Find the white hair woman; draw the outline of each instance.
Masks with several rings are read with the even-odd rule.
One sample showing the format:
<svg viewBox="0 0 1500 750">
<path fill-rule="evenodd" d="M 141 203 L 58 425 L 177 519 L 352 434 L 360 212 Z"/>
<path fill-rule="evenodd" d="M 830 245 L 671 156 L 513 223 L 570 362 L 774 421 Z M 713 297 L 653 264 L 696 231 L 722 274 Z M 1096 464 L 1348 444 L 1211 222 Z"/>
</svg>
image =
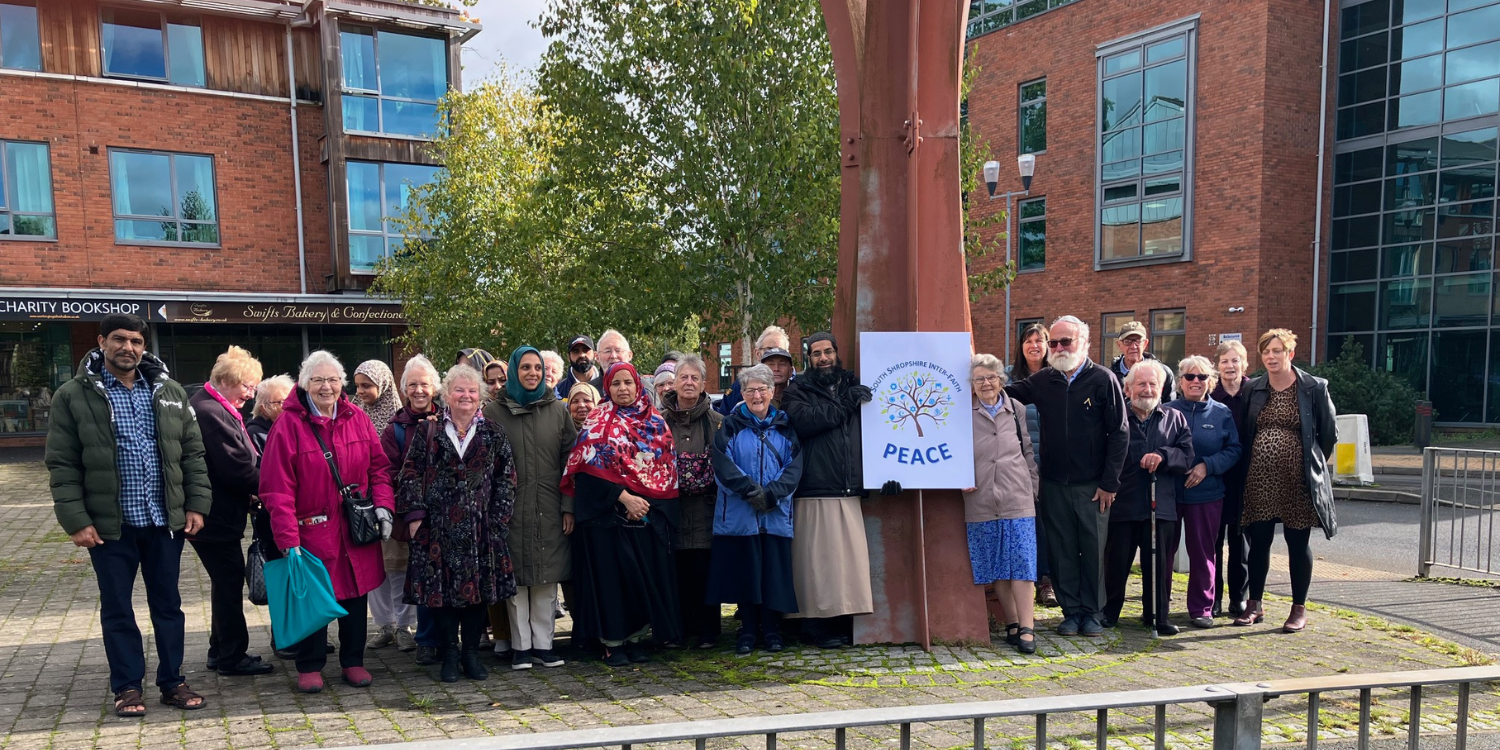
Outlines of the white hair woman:
<svg viewBox="0 0 1500 750">
<path fill-rule="evenodd" d="M 712 462 L 711 443 L 724 418 L 714 411 L 704 391 L 708 367 L 697 354 L 684 354 L 675 364 L 676 388 L 662 395 L 662 412 L 671 430 L 676 450 L 679 487 L 678 504 L 678 521 L 674 528 L 673 554 L 677 571 L 677 595 L 687 642 L 699 648 L 713 648 L 721 634 L 721 618 L 718 604 L 705 604 L 710 566 L 716 487 Z"/>
<path fill-rule="evenodd" d="M 329 572 L 335 597 L 348 614 L 339 619 L 339 658 L 343 680 L 354 687 L 367 687 L 373 679 L 363 665 L 368 611 L 367 595 L 385 580 L 380 544 L 355 545 L 345 520 L 339 486 L 324 455 L 324 444 L 332 453 L 342 481 L 375 502 L 383 536 L 389 538 L 394 505 L 389 463 L 370 418 L 344 395 L 345 371 L 337 357 L 321 349 L 306 357 L 298 373 L 298 385 L 283 405 L 284 412 L 271 431 L 261 465 L 260 497 L 269 511 L 276 545 L 284 554 L 298 548 L 318 558 Z M 320 629 L 292 648 L 297 650 L 298 690 L 315 694 L 323 689 L 321 670 L 326 662 L 327 628 Z"/>
<path fill-rule="evenodd" d="M 974 584 L 992 587 L 1004 613 L 1016 620 L 1006 623 L 1007 641 L 1023 654 L 1035 654 L 1034 585 L 1037 575 L 1036 515 L 1035 506 L 1039 482 L 1023 405 L 1005 397 L 1003 389 L 1006 380 L 1000 360 L 992 354 L 977 354 L 971 359 L 972 423 L 975 475 L 975 486 L 964 491 L 965 518 Z"/>
<path fill-rule="evenodd" d="M 263 452 L 270 429 L 282 412 L 283 403 L 296 385 L 288 374 L 279 374 L 272 377 L 263 379 L 257 384 L 251 419 L 246 426 L 258 452 Z"/>
<path fill-rule="evenodd" d="M 1246 474 L 1250 451 L 1247 436 L 1248 391 L 1245 387 L 1249 362 L 1247 350 L 1240 341 L 1222 341 L 1216 349 L 1217 381 L 1211 393 L 1211 398 L 1229 409 L 1234 420 L 1242 450 L 1240 460 L 1224 475 L 1225 493 L 1221 517 L 1221 525 L 1215 553 L 1216 564 L 1214 614 L 1219 617 L 1226 609 L 1230 616 L 1237 616 L 1243 613 L 1248 594 L 1249 569 L 1248 564 L 1249 543 L 1240 522 Z"/>
<path fill-rule="evenodd" d="M 1194 464 L 1187 474 L 1177 479 L 1181 490 L 1177 493 L 1178 531 L 1184 534 L 1190 570 L 1187 592 L 1188 613 L 1192 625 L 1199 628 L 1212 628 L 1216 570 L 1216 552 L 1226 491 L 1224 476 L 1238 464 L 1242 454 L 1237 427 L 1229 408 L 1211 399 L 1215 377 L 1214 367 L 1207 358 L 1195 355 L 1182 360 L 1178 367 L 1178 390 L 1181 397 L 1166 406 L 1182 413 L 1192 434 Z"/>
<path fill-rule="evenodd" d="M 544 381 L 547 387 L 555 391 L 565 372 L 567 366 L 560 353 L 550 350 L 544 350 L 539 353 L 544 365 Z"/>
<path fill-rule="evenodd" d="M 400 475 L 396 508 L 412 539 L 411 563 L 407 575 L 408 601 L 428 606 L 439 632 L 442 682 L 456 682 L 461 674 L 472 680 L 484 680 L 489 675 L 478 656 L 487 608 L 516 595 L 506 539 L 515 496 L 513 452 L 504 430 L 479 413 L 484 402 L 482 375 L 468 364 L 457 364 L 445 374 L 440 391 L 445 406 L 437 420 L 420 422 Z"/>
</svg>

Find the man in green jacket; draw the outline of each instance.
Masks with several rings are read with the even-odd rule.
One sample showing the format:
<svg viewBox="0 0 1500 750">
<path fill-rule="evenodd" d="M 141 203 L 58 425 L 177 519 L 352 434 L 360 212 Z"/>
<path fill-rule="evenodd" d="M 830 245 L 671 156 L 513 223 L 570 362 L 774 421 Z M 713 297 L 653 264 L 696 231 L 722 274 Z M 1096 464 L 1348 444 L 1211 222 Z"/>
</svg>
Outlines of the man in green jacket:
<svg viewBox="0 0 1500 750">
<path fill-rule="evenodd" d="M 147 711 L 141 695 L 145 668 L 144 647 L 131 602 L 138 568 L 144 580 L 159 660 L 156 680 L 162 703 L 191 711 L 204 707 L 204 699 L 189 689 L 182 675 L 185 621 L 177 582 L 184 538 L 200 530 L 212 500 L 202 439 L 184 388 L 171 379 L 161 361 L 146 351 L 146 323 L 136 315 L 110 315 L 101 324 L 98 346 L 81 361 L 77 376 L 60 387 L 54 397 L 45 453 L 57 520 L 76 546 L 88 548 L 101 595 L 100 616 L 117 716 L 141 716 Z"/>
</svg>

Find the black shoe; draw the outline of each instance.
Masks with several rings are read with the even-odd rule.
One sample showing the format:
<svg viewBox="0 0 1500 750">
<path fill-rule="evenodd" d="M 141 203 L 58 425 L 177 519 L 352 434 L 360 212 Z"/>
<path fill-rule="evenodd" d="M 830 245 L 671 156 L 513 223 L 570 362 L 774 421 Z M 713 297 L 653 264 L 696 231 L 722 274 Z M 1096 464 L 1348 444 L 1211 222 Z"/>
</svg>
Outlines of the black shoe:
<svg viewBox="0 0 1500 750">
<path fill-rule="evenodd" d="M 1198 617 L 1190 619 L 1190 624 L 1196 628 L 1205 629 L 1209 629 L 1214 627 L 1213 617 Z"/>
<path fill-rule="evenodd" d="M 247 655 L 236 664 L 221 664 L 217 670 L 218 674 L 222 676 L 251 676 L 267 674 L 273 671 L 273 666 L 262 661 L 257 657 L 251 657 Z"/>
<path fill-rule="evenodd" d="M 294 661 L 298 658 L 298 654 L 295 649 L 281 648 L 277 648 L 273 650 L 276 657 L 283 660 Z"/>
<path fill-rule="evenodd" d="M 766 634 L 764 639 L 765 643 L 765 650 L 772 653 L 779 653 L 785 649 L 785 645 L 781 636 L 776 633 Z"/>
<path fill-rule="evenodd" d="M 1101 615 L 1099 619 L 1100 625 L 1104 628 L 1115 628 L 1118 626 L 1118 622 L 1117 618 L 1112 618 L 1106 615 Z"/>
<path fill-rule="evenodd" d="M 527 670 L 533 668 L 533 662 L 529 650 L 515 649 L 511 651 L 512 657 L 510 662 L 512 670 Z"/>
<path fill-rule="evenodd" d="M 754 635 L 748 634 L 742 634 L 737 638 L 736 653 L 737 656 L 745 656 L 751 654 L 754 649 L 756 639 Z"/>
<path fill-rule="evenodd" d="M 845 647 L 845 638 L 838 636 L 825 636 L 813 642 L 813 645 L 821 649 L 839 649 Z"/>
<path fill-rule="evenodd" d="M 415 663 L 420 666 L 426 666 L 439 663 L 440 659 L 437 647 L 418 645 L 415 654 Z"/>
<path fill-rule="evenodd" d="M 208 671 L 217 671 L 218 667 L 218 660 L 217 656 L 213 654 L 208 654 L 206 662 L 206 667 Z"/>
<path fill-rule="evenodd" d="M 1012 646 L 1017 646 L 1020 642 L 1020 627 L 1019 623 L 1010 623 L 1006 625 L 1006 642 Z"/>
<path fill-rule="evenodd" d="M 1180 633 L 1180 628 L 1168 621 L 1164 621 L 1157 625 L 1156 630 L 1157 634 L 1163 636 L 1173 636 Z"/>
<path fill-rule="evenodd" d="M 1036 635 L 1033 628 L 1019 627 L 1017 635 L 1017 642 L 1015 647 L 1019 653 L 1027 655 L 1035 654 L 1037 647 Z M 1027 635 L 1032 637 L 1028 640 L 1022 637 Z"/>
<path fill-rule="evenodd" d="M 628 642 L 624 644 L 623 649 L 630 662 L 635 663 L 644 663 L 649 661 L 650 657 L 647 648 L 643 643 L 635 642 Z"/>
<path fill-rule="evenodd" d="M 1079 633 L 1084 636 L 1089 637 L 1096 637 L 1102 635 L 1103 631 L 1103 627 L 1099 619 L 1093 616 L 1084 616 L 1079 626 Z"/>
<path fill-rule="evenodd" d="M 631 662 L 623 647 L 612 647 L 606 646 L 604 649 L 604 655 L 603 660 L 606 665 L 613 667 L 628 667 Z"/>
<path fill-rule="evenodd" d="M 715 648 L 718 644 L 718 638 L 701 637 L 696 643 L 696 648 L 703 650 Z"/>
<path fill-rule="evenodd" d="M 460 654 L 456 648 L 449 648 L 444 650 L 441 657 L 440 680 L 445 683 L 453 683 L 458 681 L 461 673 Z"/>
<path fill-rule="evenodd" d="M 471 680 L 481 681 L 487 679 L 488 672 L 479 659 L 477 647 L 465 649 L 461 654 L 460 663 L 462 673 Z"/>
<path fill-rule="evenodd" d="M 565 664 L 565 660 L 549 649 L 533 649 L 530 653 L 532 661 L 545 667 L 552 668 L 560 667 Z"/>
</svg>

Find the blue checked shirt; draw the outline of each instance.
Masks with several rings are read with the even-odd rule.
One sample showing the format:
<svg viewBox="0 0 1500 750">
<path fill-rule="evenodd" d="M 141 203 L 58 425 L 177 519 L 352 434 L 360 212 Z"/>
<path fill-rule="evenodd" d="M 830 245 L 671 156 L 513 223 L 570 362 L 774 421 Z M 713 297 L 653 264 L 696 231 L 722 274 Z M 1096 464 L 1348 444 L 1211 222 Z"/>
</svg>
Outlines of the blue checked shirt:
<svg viewBox="0 0 1500 750">
<path fill-rule="evenodd" d="M 133 388 L 128 388 L 107 370 L 102 369 L 102 380 L 112 411 L 117 450 L 116 459 L 120 483 L 119 497 L 125 524 L 134 527 L 166 526 L 160 457 L 157 444 L 152 385 L 138 375 Z"/>
</svg>

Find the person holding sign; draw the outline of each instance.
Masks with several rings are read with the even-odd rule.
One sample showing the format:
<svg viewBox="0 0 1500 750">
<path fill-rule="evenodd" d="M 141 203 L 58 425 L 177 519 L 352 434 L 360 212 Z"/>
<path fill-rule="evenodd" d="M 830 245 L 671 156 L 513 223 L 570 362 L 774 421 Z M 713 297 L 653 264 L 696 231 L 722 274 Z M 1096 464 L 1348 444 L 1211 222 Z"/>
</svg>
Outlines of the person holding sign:
<svg viewBox="0 0 1500 750">
<path fill-rule="evenodd" d="M 1118 383 L 1107 370 L 1088 360 L 1089 327 L 1075 316 L 1064 316 L 1053 322 L 1049 334 L 1049 366 L 1025 379 L 1006 386 L 1006 394 L 1023 404 L 1035 404 L 1039 413 L 1043 439 L 1039 509 L 1048 541 L 1054 588 L 1065 615 L 1056 632 L 1062 635 L 1100 636 L 1104 630 L 1099 620 L 1103 605 L 1102 566 L 1110 509 L 1118 489 L 1129 443 L 1125 401 Z"/>
<path fill-rule="evenodd" d="M 834 335 L 822 331 L 807 338 L 810 369 L 786 386 L 782 403 L 807 457 L 794 503 L 794 525 L 798 532 L 792 539 L 792 565 L 799 615 L 805 618 L 804 639 L 822 648 L 837 648 L 852 643 L 852 615 L 874 612 L 868 548 L 860 502 L 864 496 L 861 439 L 861 407 L 874 397 L 853 372 L 843 368 Z"/>
<path fill-rule="evenodd" d="M 1034 503 L 1039 486 L 1038 469 L 1032 458 L 1031 439 L 1025 426 L 1024 407 L 1013 399 L 1006 399 L 1002 389 L 1004 378 L 1001 361 L 991 354 L 978 354 L 972 358 L 971 379 L 974 394 L 972 427 L 974 444 L 975 486 L 964 492 L 965 518 L 974 584 L 992 585 L 1004 611 L 1017 619 L 1006 625 L 1008 642 L 1024 655 L 1036 653 L 1033 601 L 1037 567 L 1037 553 Z"/>
</svg>

